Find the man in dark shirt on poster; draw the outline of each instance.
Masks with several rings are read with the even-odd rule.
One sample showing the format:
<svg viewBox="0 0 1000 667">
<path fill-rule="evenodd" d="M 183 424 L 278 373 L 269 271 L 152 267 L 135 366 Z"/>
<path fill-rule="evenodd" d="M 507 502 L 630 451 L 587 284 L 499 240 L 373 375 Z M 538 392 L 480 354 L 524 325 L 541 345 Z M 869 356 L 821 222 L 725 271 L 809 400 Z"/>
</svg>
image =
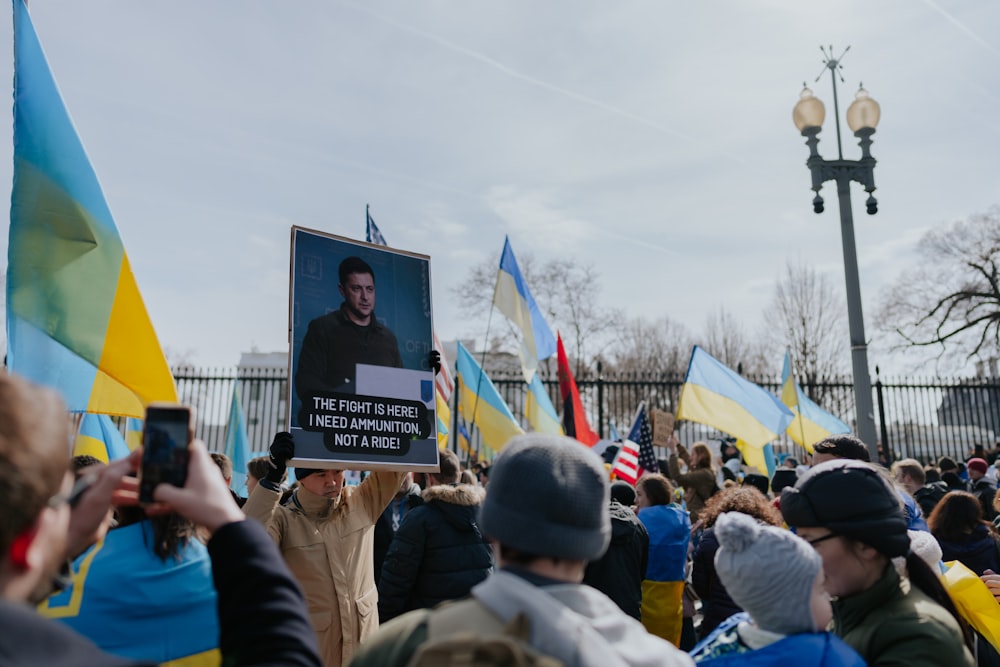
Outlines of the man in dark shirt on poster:
<svg viewBox="0 0 1000 667">
<path fill-rule="evenodd" d="M 303 404 L 318 392 L 355 393 L 355 370 L 358 363 L 401 368 L 403 364 L 396 337 L 391 330 L 379 323 L 375 316 L 375 278 L 371 266 L 359 257 L 354 256 L 344 259 L 339 266 L 339 291 L 344 300 L 339 309 L 316 318 L 310 322 L 300 350 L 295 382 L 296 392 Z"/>
</svg>

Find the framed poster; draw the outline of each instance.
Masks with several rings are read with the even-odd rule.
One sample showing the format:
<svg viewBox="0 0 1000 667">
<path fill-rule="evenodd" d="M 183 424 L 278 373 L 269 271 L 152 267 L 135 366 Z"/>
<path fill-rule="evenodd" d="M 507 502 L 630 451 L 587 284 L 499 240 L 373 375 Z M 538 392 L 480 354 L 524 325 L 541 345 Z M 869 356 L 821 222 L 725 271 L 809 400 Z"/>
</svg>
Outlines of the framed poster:
<svg viewBox="0 0 1000 667">
<path fill-rule="evenodd" d="M 427 256 L 357 241 L 295 226 L 291 231 L 291 265 L 289 323 L 290 352 L 289 367 L 288 423 L 295 440 L 296 454 L 290 464 L 315 468 L 435 470 L 438 466 L 434 377 L 429 358 L 433 343 L 429 260 Z"/>
</svg>

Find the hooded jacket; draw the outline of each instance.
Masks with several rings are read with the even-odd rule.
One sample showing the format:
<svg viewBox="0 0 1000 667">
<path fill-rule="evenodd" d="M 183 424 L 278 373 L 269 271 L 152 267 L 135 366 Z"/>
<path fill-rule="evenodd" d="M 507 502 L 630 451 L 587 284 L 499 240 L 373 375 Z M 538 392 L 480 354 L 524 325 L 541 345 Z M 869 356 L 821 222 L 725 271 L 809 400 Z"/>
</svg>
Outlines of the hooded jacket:
<svg viewBox="0 0 1000 667">
<path fill-rule="evenodd" d="M 554 582 L 550 585 L 537 585 L 517 574 L 505 570 L 496 572 L 472 590 L 472 598 L 431 610 L 417 610 L 397 619 L 383 628 L 361 651 L 351 667 L 404 667 L 429 636 L 428 625 L 443 626 L 444 635 L 473 632 L 480 636 L 497 633 L 519 616 L 525 619 L 528 630 L 527 642 L 540 653 L 555 658 L 568 667 L 688 667 L 694 664 L 689 656 L 666 641 L 647 633 L 641 624 L 625 614 L 605 595 L 586 585 Z M 475 625 L 484 618 L 484 610 L 490 626 L 480 628 Z M 437 617 L 445 617 L 449 620 L 442 624 Z"/>
<path fill-rule="evenodd" d="M 472 588 L 488 576 L 493 567 L 492 551 L 477 523 L 477 513 L 485 494 L 484 488 L 467 484 L 453 485 L 432 486 L 422 493 L 424 503 L 407 513 L 398 529 L 386 556 L 379 583 L 379 617 L 383 622 L 411 610 L 435 606 L 440 602 L 467 596 Z"/>
<path fill-rule="evenodd" d="M 628 615 L 638 620 L 641 616 L 642 584 L 647 566 L 649 546 L 649 536 L 645 527 L 632 510 L 613 500 L 610 507 L 612 535 L 609 547 L 601 559 L 589 563 L 586 568 L 583 583 L 592 586 L 609 597 Z"/>
<path fill-rule="evenodd" d="M 379 471 L 371 474 L 358 487 L 344 487 L 335 500 L 312 493 L 300 485 L 286 505 L 279 505 L 280 494 L 260 484 L 254 490 L 243 509 L 247 516 L 255 518 L 264 524 L 304 592 L 311 620 L 326 667 L 337 667 L 347 663 L 359 644 L 376 630 L 379 624 L 376 589 L 373 572 L 373 526 L 400 486 L 404 472 Z"/>
<path fill-rule="evenodd" d="M 959 560 L 978 576 L 982 575 L 987 568 L 1000 573 L 1000 546 L 995 538 L 985 525 L 979 524 L 974 527 L 973 531 L 962 540 L 948 540 L 937 538 L 942 551 L 942 561 Z"/>
</svg>

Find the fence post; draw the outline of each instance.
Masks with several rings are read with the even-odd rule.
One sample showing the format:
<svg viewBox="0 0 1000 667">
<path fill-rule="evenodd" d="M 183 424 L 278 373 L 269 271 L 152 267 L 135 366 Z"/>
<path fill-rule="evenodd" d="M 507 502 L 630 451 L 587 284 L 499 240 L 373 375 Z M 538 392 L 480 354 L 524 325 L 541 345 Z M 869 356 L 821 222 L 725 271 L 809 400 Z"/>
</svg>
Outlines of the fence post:
<svg viewBox="0 0 1000 667">
<path fill-rule="evenodd" d="M 598 359 L 597 366 L 597 385 L 598 407 L 598 427 L 597 432 L 600 438 L 604 439 L 604 417 L 605 413 L 604 400 L 604 385 L 602 372 L 603 368 L 602 362 Z"/>
<path fill-rule="evenodd" d="M 879 365 L 875 365 L 876 379 L 875 385 L 879 415 L 881 438 L 884 453 L 886 458 L 887 464 L 891 465 L 894 460 L 893 452 L 889 438 L 886 422 L 884 403 L 883 386 L 880 377 Z M 903 457 L 908 457 L 909 453 L 905 452 Z"/>
</svg>

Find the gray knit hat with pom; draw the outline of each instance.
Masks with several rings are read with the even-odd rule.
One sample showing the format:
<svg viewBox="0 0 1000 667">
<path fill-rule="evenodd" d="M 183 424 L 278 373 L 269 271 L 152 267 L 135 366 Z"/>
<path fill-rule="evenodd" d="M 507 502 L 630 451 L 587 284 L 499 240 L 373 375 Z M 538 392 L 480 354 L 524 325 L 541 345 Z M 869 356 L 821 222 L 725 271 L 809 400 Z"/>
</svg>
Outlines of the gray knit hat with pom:
<svg viewBox="0 0 1000 667">
<path fill-rule="evenodd" d="M 501 544 L 525 554 L 579 560 L 595 560 L 603 555 L 610 541 L 609 490 L 607 476 L 601 458 L 572 438 L 534 433 L 512 438 L 498 456 L 492 467 L 486 497 L 480 508 L 480 526 L 484 533 Z"/>
<path fill-rule="evenodd" d="M 807 542 L 787 530 L 759 523 L 748 515 L 736 512 L 727 512 L 719 516 L 714 526 L 714 532 L 720 546 L 715 557 L 716 571 L 730 597 L 749 614 L 759 628 L 784 635 L 817 631 L 811 609 L 812 589 L 822 566 L 821 558 Z"/>
</svg>

